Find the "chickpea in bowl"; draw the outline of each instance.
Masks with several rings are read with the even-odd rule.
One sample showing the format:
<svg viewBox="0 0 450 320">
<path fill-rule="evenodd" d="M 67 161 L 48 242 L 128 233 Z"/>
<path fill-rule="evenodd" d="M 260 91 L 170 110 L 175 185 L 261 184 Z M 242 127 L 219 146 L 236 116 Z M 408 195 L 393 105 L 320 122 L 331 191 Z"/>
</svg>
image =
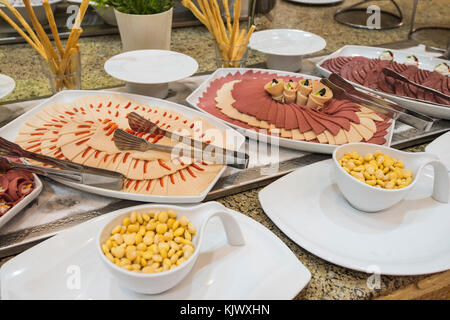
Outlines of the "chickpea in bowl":
<svg viewBox="0 0 450 320">
<path fill-rule="evenodd" d="M 112 276 L 123 286 L 133 291 L 144 294 L 157 294 L 173 288 L 189 274 L 194 266 L 199 256 L 205 228 L 211 219 L 217 217 L 222 221 L 229 245 L 240 246 L 245 244 L 245 240 L 238 223 L 227 211 L 223 205 L 212 202 L 194 206 L 184 207 L 172 205 L 143 205 L 122 209 L 112 215 L 99 232 L 96 239 L 98 256 Z"/>
<path fill-rule="evenodd" d="M 195 228 L 186 216 L 177 217 L 176 213 L 171 210 L 166 211 L 151 211 L 140 214 L 135 211 L 123 218 L 122 223 L 114 227 L 109 238 L 102 245 L 102 251 L 109 260 L 116 265 L 130 271 L 148 273 L 156 273 L 171 270 L 185 262 L 194 252 L 194 246 L 192 240 L 196 233 Z"/>
<path fill-rule="evenodd" d="M 333 155 L 334 171 L 337 184 L 342 194 L 352 206 L 359 210 L 369 212 L 376 212 L 389 208 L 404 199 L 417 182 L 417 177 L 420 176 L 424 167 L 430 164 L 434 169 L 434 188 L 432 197 L 439 202 L 448 203 L 449 195 L 449 181 L 447 169 L 439 160 L 437 156 L 427 153 L 409 153 L 378 145 L 366 143 L 351 143 L 340 146 L 334 150 Z"/>
</svg>

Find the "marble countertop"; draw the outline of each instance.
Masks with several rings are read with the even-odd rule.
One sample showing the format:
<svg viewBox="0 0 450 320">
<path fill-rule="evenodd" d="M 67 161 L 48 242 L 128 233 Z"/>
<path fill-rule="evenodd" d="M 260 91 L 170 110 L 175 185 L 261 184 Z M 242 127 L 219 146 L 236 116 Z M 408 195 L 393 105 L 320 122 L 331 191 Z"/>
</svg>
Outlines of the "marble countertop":
<svg viewBox="0 0 450 320">
<path fill-rule="evenodd" d="M 248 215 L 268 228 L 281 238 L 312 273 L 311 283 L 296 298 L 301 299 L 368 299 L 389 293 L 408 284 L 418 281 L 424 277 L 401 277 L 381 276 L 381 289 L 371 289 L 367 285 L 370 275 L 340 267 L 327 262 L 309 253 L 294 243 L 276 227 L 264 213 L 259 203 L 257 195 L 260 189 L 254 189 L 217 200 L 228 207 Z M 324 6 L 307 6 L 279 0 L 274 10 L 267 16 L 258 17 L 256 21 L 259 30 L 270 28 L 297 28 L 315 33 L 327 39 L 327 46 L 322 53 L 331 52 L 347 44 L 375 45 L 407 39 L 412 4 L 413 0 L 397 0 L 405 15 L 405 25 L 397 29 L 383 31 L 355 29 L 339 24 L 333 20 L 333 13 L 340 7 L 346 6 L 356 1 L 348 0 L 336 5 Z M 47 80 L 42 73 L 39 56 L 27 45 L 21 44 L 0 46 L 0 72 L 15 78 L 16 88 L 12 94 L 0 101 L 2 103 L 25 99 L 30 99 L 50 95 L 50 88 Z M 82 57 L 82 89 L 94 89 L 121 85 L 121 82 L 107 75 L 103 69 L 104 62 L 110 57 L 121 52 L 120 36 L 110 36 L 83 38 L 80 42 Z M 189 54 L 199 62 L 199 72 L 213 71 L 216 67 L 215 62 L 214 44 L 207 30 L 202 27 L 175 28 L 172 33 L 172 50 Z M 418 22 L 446 23 L 450 12 L 450 0 L 434 1 L 420 1 Z M 248 64 L 265 62 L 265 56 L 257 52 L 249 53 Z M 430 37 L 426 39 L 432 46 L 434 40 Z M 422 150 L 424 146 L 418 146 L 414 150 Z"/>
</svg>

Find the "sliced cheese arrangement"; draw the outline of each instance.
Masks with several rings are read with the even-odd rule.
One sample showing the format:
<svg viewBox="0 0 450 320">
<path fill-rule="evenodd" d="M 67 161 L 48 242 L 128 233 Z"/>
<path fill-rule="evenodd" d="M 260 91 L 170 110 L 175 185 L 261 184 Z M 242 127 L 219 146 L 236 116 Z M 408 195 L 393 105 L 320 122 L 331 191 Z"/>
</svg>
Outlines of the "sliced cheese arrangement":
<svg viewBox="0 0 450 320">
<path fill-rule="evenodd" d="M 242 128 L 253 130 L 257 132 L 299 141 L 333 145 L 340 145 L 351 142 L 367 142 L 377 144 L 386 144 L 388 132 L 392 124 L 392 120 L 365 107 L 348 100 L 341 100 L 334 98 L 332 90 L 316 80 L 290 75 L 283 75 L 267 72 L 251 70 L 240 72 L 232 73 L 213 79 L 198 100 L 197 107 L 219 118 Z"/>
<path fill-rule="evenodd" d="M 129 128 L 127 116 L 133 111 L 155 123 L 163 129 L 222 147 L 234 148 L 226 144 L 226 131 L 219 130 L 207 120 L 199 117 L 188 118 L 179 112 L 152 105 L 142 104 L 126 96 L 117 94 L 100 94 L 98 95 L 81 97 L 71 102 L 57 103 L 43 108 L 40 112 L 29 118 L 21 128 L 15 142 L 27 150 L 89 166 L 106 169 L 122 173 L 126 178 L 123 191 L 128 192 L 164 196 L 186 196 L 199 195 L 207 188 L 220 172 L 223 166 L 152 150 L 147 152 L 121 151 L 114 145 L 113 131 L 119 128 L 155 144 L 175 146 L 179 143 L 167 137 L 141 132 L 134 132 Z"/>
</svg>

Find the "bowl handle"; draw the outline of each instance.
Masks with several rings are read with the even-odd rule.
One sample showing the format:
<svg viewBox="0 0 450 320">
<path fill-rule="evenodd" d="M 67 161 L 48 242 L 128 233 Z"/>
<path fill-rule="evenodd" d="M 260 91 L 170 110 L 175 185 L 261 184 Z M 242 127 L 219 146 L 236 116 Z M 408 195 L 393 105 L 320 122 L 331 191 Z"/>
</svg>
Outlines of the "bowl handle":
<svg viewBox="0 0 450 320">
<path fill-rule="evenodd" d="M 432 198 L 439 202 L 444 203 L 449 203 L 449 177 L 448 170 L 444 164 L 438 160 L 431 160 L 422 164 L 419 171 L 421 171 L 425 166 L 430 165 L 434 168 L 434 181 Z"/>
<path fill-rule="evenodd" d="M 215 217 L 219 217 L 224 227 L 227 238 L 228 243 L 233 246 L 241 246 L 245 245 L 245 240 L 242 232 L 239 225 L 235 219 L 228 213 L 224 211 L 217 211 L 207 216 L 203 223 L 201 227 L 201 234 L 204 235 L 204 229 L 211 218 Z"/>
</svg>

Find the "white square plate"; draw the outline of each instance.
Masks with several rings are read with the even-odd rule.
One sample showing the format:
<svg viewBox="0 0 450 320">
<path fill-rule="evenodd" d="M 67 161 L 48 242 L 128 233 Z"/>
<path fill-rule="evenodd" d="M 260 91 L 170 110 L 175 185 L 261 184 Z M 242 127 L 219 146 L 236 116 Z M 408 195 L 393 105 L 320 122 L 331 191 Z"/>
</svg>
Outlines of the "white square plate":
<svg viewBox="0 0 450 320">
<path fill-rule="evenodd" d="M 229 246 L 223 227 L 219 219 L 212 219 L 205 230 L 203 245 L 195 250 L 201 251 L 197 261 L 188 276 L 172 289 L 158 295 L 146 295 L 138 294 L 120 286 L 103 264 L 95 247 L 97 234 L 110 219 L 117 215 L 145 208 L 152 210 L 164 210 L 171 209 L 177 213 L 187 216 L 206 211 L 210 212 L 223 210 L 223 206 L 214 201 L 203 204 L 194 206 L 143 205 L 120 210 L 94 219 L 69 229 L 15 257 L 2 266 L 0 270 L 0 294 L 2 299 L 104 299 L 108 300 L 121 299 L 194 299 L 202 300 L 223 299 L 249 299 L 254 300 L 277 299 L 292 299 L 306 286 L 311 277 L 310 273 L 284 243 L 269 230 L 249 217 L 231 210 L 226 210 L 237 220 L 247 243 L 243 246 Z M 68 284 L 76 271 L 80 277 L 79 289 Z"/>
<path fill-rule="evenodd" d="M 228 141 L 236 141 L 237 148 L 243 148 L 245 141 L 245 137 L 214 117 L 201 112 L 196 111 L 188 107 L 164 100 L 150 97 L 119 92 L 107 91 L 85 90 L 70 90 L 60 92 L 40 104 L 0 129 L 0 136 L 13 142 L 22 126 L 28 119 L 40 112 L 45 107 L 53 104 L 65 102 L 70 102 L 84 96 L 92 96 L 100 94 L 117 94 L 129 97 L 137 101 L 150 105 L 157 105 L 161 107 L 177 111 L 189 117 L 194 117 L 196 116 L 208 119 L 216 127 L 221 130 L 226 130 L 226 133 L 234 136 Z M 224 166 L 207 188 L 199 196 L 160 196 L 141 194 L 110 190 L 84 185 L 58 179 L 58 182 L 80 190 L 105 196 L 130 200 L 148 202 L 171 203 L 196 203 L 202 201 L 223 173 L 226 167 Z"/>
<path fill-rule="evenodd" d="M 309 152 L 331 154 L 336 147 L 335 145 L 323 144 L 313 142 L 299 141 L 291 139 L 273 136 L 269 136 L 255 131 L 256 130 L 247 129 L 221 119 L 220 120 L 235 128 L 244 135 L 252 139 L 260 141 L 267 141 L 270 143 L 275 143 L 282 147 Z M 223 69 L 218 69 L 212 74 L 194 91 L 186 99 L 187 102 L 198 110 L 202 111 L 203 113 L 210 114 L 199 107 L 199 100 L 210 86 L 211 82 L 222 77 L 239 72 L 242 74 L 248 71 L 276 74 L 280 76 L 289 76 L 302 77 L 315 80 L 320 80 L 320 78 L 309 75 L 275 70 L 244 68 L 221 68 Z M 392 124 L 388 131 L 385 146 L 390 146 L 395 125 L 395 121 L 393 119 Z"/>
<path fill-rule="evenodd" d="M 345 199 L 334 182 L 333 165 L 332 160 L 325 160 L 299 169 L 281 178 L 260 191 L 259 200 L 264 211 L 279 228 L 298 245 L 321 258 L 335 264 L 362 272 L 393 275 L 418 275 L 443 271 L 450 269 L 450 204 L 443 204 L 432 199 L 433 178 L 426 170 L 418 178 L 418 182 L 405 199 L 391 208 L 375 213 L 362 212 L 352 207 Z"/>
</svg>

